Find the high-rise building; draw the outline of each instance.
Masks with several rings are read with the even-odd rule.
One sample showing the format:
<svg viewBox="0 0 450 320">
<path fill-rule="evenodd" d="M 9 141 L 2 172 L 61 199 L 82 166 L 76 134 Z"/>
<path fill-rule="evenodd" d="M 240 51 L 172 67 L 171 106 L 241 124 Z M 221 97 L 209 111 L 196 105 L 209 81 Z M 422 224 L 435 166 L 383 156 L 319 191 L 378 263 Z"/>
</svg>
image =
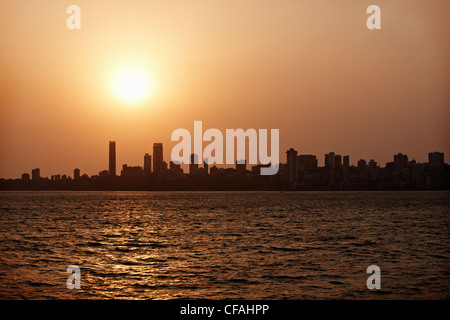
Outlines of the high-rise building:
<svg viewBox="0 0 450 320">
<path fill-rule="evenodd" d="M 340 155 L 335 155 L 335 169 L 337 170 L 341 170 L 342 168 L 342 156 Z"/>
<path fill-rule="evenodd" d="M 350 170 L 349 165 L 350 167 L 349 159 L 349 155 L 347 155 L 343 157 L 343 167 L 342 176 L 345 183 L 347 183 L 349 182 L 350 174 Z"/>
<path fill-rule="evenodd" d="M 349 167 L 349 155 L 347 155 L 343 157 L 343 167 Z"/>
<path fill-rule="evenodd" d="M 22 174 L 22 180 L 25 181 L 29 181 L 30 180 L 30 176 L 29 173 L 26 173 Z"/>
<path fill-rule="evenodd" d="M 314 155 L 299 155 L 297 158 L 297 168 L 299 171 L 303 171 L 305 170 L 309 171 L 316 170 L 318 166 L 318 162 L 316 156 Z"/>
<path fill-rule="evenodd" d="M 366 160 L 362 159 L 360 159 L 357 163 L 358 168 L 363 169 L 364 167 L 365 169 L 367 164 Z"/>
<path fill-rule="evenodd" d="M 444 153 L 438 152 L 433 152 L 428 154 L 428 161 L 430 168 L 435 169 L 444 167 Z"/>
<path fill-rule="evenodd" d="M 297 159 L 298 169 L 309 170 L 316 170 L 318 167 L 318 161 L 315 155 L 299 155 Z"/>
<path fill-rule="evenodd" d="M 401 171 L 402 169 L 407 167 L 408 160 L 408 156 L 401 153 L 396 154 L 398 155 L 394 155 L 394 159 L 395 169 L 397 171 Z"/>
<path fill-rule="evenodd" d="M 40 169 L 38 168 L 36 168 L 32 170 L 32 179 L 33 181 L 37 181 L 40 180 Z"/>
<path fill-rule="evenodd" d="M 147 152 L 144 156 L 144 165 L 143 169 L 144 173 L 145 176 L 149 176 L 151 172 L 151 163 L 152 157 Z"/>
<path fill-rule="evenodd" d="M 371 159 L 369 162 L 369 167 L 376 168 L 378 164 L 377 163 L 374 159 Z"/>
<path fill-rule="evenodd" d="M 109 141 L 109 175 L 115 176 L 116 174 L 116 145 L 115 141 Z"/>
<path fill-rule="evenodd" d="M 154 143 L 153 146 L 153 172 L 157 173 L 161 171 L 163 167 L 163 144 L 161 143 Z"/>
<path fill-rule="evenodd" d="M 80 169 L 76 168 L 75 170 L 74 168 L 74 179 L 76 180 L 80 178 Z"/>
<path fill-rule="evenodd" d="M 191 154 L 189 166 L 189 171 L 190 175 L 194 175 L 198 173 L 198 155 L 196 154 Z"/>
<path fill-rule="evenodd" d="M 334 170 L 336 167 L 336 161 L 335 157 L 336 157 L 334 152 L 329 152 L 331 153 L 325 154 L 325 166 L 326 168 Z"/>
<path fill-rule="evenodd" d="M 286 150 L 287 158 L 288 180 L 290 182 L 296 182 L 297 180 L 297 151 L 292 148 L 290 148 L 287 152 Z"/>
</svg>

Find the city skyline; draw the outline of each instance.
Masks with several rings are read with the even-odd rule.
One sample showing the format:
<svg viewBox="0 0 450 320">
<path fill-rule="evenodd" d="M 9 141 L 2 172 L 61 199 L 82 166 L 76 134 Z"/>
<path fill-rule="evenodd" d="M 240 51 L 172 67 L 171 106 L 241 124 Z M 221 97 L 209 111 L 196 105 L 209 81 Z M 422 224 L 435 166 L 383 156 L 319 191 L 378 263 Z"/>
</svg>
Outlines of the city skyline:
<svg viewBox="0 0 450 320">
<path fill-rule="evenodd" d="M 342 155 L 332 152 L 324 154 L 323 167 L 319 163 L 319 159 L 316 155 L 308 154 L 303 154 L 290 147 L 286 152 L 285 162 L 280 161 L 279 165 L 280 169 L 271 181 L 269 188 L 305 189 L 312 188 L 347 189 L 382 188 L 382 186 L 390 188 L 446 188 L 450 182 L 450 166 L 445 163 L 445 156 L 443 152 L 434 151 L 428 153 L 428 162 L 422 163 L 410 158 L 406 154 L 398 153 L 393 155 L 393 161 L 387 162 L 383 168 L 373 157 L 368 162 L 365 158 L 357 160 L 356 165 L 350 161 L 350 155 Z M 154 182 L 181 181 L 185 178 L 196 179 L 207 176 L 229 176 L 236 180 L 235 174 L 239 175 L 238 180 L 249 180 L 243 174 L 250 173 L 258 175 L 261 169 L 265 164 L 250 165 L 246 159 L 235 160 L 234 167 L 212 163 L 207 159 L 199 159 L 198 154 L 192 153 L 189 158 L 190 164 L 182 164 L 170 160 L 164 161 L 162 143 L 153 143 L 153 154 L 145 153 L 141 165 L 122 164 L 122 169 L 118 175 L 116 164 L 116 141 L 109 141 L 108 153 L 108 169 L 101 169 L 98 174 L 89 176 L 78 168 L 73 169 L 73 178 L 68 174 L 52 174 L 50 178 L 42 176 L 40 168 L 31 169 L 31 175 L 27 172 L 22 174 L 20 180 L 23 184 L 32 181 L 37 184 L 45 180 L 53 183 L 84 180 L 85 184 L 90 179 L 94 182 L 99 178 L 105 183 L 111 183 L 111 188 L 120 188 L 116 180 L 104 180 L 108 177 L 113 178 L 132 179 L 136 181 L 141 181 L 140 187 L 150 187 Z M 0 177 L 0 182 L 18 181 L 18 179 L 5 179 Z M 188 180 L 195 185 L 200 181 Z M 193 186 L 185 185 L 185 189 Z M 103 188 L 110 188 L 106 184 Z"/>
<path fill-rule="evenodd" d="M 378 300 L 414 300 L 412 309 L 401 304 L 398 312 L 435 309 L 415 302 L 450 299 L 450 238 L 448 234 L 450 196 L 450 0 L 281 0 L 170 0 L 73 0 L 0 0 L 0 170 L 0 300 L 111 300 L 114 307 L 100 306 L 116 315 L 136 311 L 112 300 L 143 300 L 151 317 L 158 308 L 164 318 L 245 316 L 282 319 L 305 314 L 302 301 L 332 300 L 331 312 L 337 315 L 336 302 L 341 299 L 371 305 Z M 322 310 L 314 303 L 314 312 L 320 315 Z"/>
</svg>

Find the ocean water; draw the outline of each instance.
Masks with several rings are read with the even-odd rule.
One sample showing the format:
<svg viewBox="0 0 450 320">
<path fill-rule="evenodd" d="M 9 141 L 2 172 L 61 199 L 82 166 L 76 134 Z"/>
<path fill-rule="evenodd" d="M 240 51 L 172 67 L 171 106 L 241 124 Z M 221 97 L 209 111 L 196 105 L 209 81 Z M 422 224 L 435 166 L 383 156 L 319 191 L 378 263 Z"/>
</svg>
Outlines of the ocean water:
<svg viewBox="0 0 450 320">
<path fill-rule="evenodd" d="M 0 299 L 178 299 L 182 298 L 235 299 L 450 299 L 450 192 L 138 192 L 0 192 Z M 368 290 L 366 268 L 377 264 L 381 270 L 381 290 Z M 69 265 L 79 266 L 81 271 L 81 289 L 68 290 L 66 283 L 69 274 L 65 271 Z"/>
</svg>

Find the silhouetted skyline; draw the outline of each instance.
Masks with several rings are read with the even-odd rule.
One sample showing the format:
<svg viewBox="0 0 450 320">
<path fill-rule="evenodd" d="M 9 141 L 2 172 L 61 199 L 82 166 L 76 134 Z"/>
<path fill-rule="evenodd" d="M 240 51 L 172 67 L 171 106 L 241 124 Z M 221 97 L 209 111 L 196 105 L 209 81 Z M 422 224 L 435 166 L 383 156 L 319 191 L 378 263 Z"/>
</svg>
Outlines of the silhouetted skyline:
<svg viewBox="0 0 450 320">
<path fill-rule="evenodd" d="M 305 189 L 324 190 L 383 189 L 444 189 L 450 187 L 450 166 L 445 163 L 443 152 L 429 152 L 427 163 L 419 163 L 414 160 L 410 160 L 406 154 L 400 153 L 393 156 L 393 160 L 382 167 L 373 159 L 359 159 L 356 166 L 351 164 L 349 155 L 342 156 L 332 151 L 324 155 L 323 166 L 319 166 L 319 161 L 316 155 L 308 154 L 299 154 L 297 150 L 291 148 L 286 151 L 286 163 L 279 163 L 279 172 L 273 176 L 259 177 L 261 167 L 268 165 L 253 165 L 248 171 L 246 159 L 236 160 L 234 168 L 209 164 L 207 159 L 200 160 L 196 153 L 191 154 L 186 174 L 180 164 L 170 161 L 169 165 L 163 159 L 163 143 L 153 143 L 153 155 L 144 153 L 143 166 L 123 164 L 119 175 L 116 174 L 116 141 L 109 141 L 109 170 L 101 169 L 97 175 L 82 174 L 79 168 L 74 169 L 72 177 L 66 174 L 54 174 L 50 177 L 41 177 L 40 168 L 32 169 L 31 179 L 29 173 L 23 173 L 21 179 L 0 179 L 1 189 L 53 189 L 130 189 L 180 189 L 184 190 L 199 189 L 240 189 L 257 190 L 263 189 L 274 190 L 301 190 Z M 150 165 L 153 156 L 153 171 Z M 218 182 L 226 184 L 218 187 Z"/>
</svg>

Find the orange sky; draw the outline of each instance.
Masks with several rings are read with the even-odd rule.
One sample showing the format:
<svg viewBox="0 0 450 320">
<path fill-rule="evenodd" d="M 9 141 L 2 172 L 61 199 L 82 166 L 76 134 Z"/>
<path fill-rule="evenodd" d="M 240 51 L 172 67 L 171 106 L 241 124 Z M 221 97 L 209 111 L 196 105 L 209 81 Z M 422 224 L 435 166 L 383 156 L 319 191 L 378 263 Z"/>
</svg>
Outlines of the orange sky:
<svg viewBox="0 0 450 320">
<path fill-rule="evenodd" d="M 419 161 L 427 161 L 428 151 L 446 152 L 445 162 L 450 162 L 449 124 L 450 114 L 450 2 L 446 0 L 341 0 L 239 0 L 103 1 L 1 0 L 0 8 L 0 177 L 13 178 L 38 166 L 43 177 L 58 173 L 72 175 L 75 167 L 91 176 L 108 167 L 108 140 L 117 141 L 117 165 L 119 173 L 122 164 L 142 165 L 144 152 L 152 153 L 153 142 L 164 142 L 165 160 L 169 160 L 172 143 L 170 137 L 173 130 L 183 127 L 193 131 L 193 120 L 203 120 L 203 128 L 275 128 L 280 129 L 280 160 L 285 163 L 285 150 L 292 146 L 302 154 L 317 154 L 321 166 L 325 153 L 349 154 L 351 164 L 361 158 L 374 159 L 382 164 L 392 159 L 394 153 L 402 152 Z M 118 100 L 111 92 L 110 83 L 113 72 L 130 63 L 138 64 L 155 79 L 155 92 L 145 101 L 136 106 Z M 380 5 L 382 12 L 382 30 L 369 31 L 366 27 L 366 8 L 372 4 Z M 71 3 L 81 7 L 81 30 L 68 30 L 66 9 Z"/>
</svg>

